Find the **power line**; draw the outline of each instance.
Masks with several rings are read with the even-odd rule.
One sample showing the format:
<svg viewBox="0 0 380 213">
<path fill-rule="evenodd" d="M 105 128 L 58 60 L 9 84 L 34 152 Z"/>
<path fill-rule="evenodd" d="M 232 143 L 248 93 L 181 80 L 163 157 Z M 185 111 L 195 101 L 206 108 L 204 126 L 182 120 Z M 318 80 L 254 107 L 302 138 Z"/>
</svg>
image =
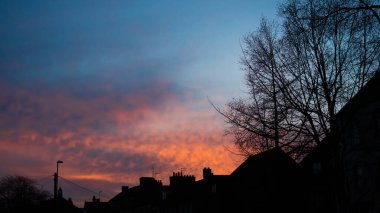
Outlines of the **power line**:
<svg viewBox="0 0 380 213">
<path fill-rule="evenodd" d="M 79 184 L 69 180 L 61 176 L 59 176 L 62 180 L 79 188 L 83 190 L 92 194 L 99 195 L 100 197 L 100 193 L 83 186 Z M 52 180 L 53 175 L 45 175 L 41 176 L 28 176 L 38 182 L 42 182 L 46 183 L 48 180 Z M 102 197 L 106 199 L 110 199 L 110 197 L 108 196 L 103 195 L 105 194 L 109 194 L 107 191 L 101 190 Z M 42 186 L 44 185 L 38 184 Z"/>
<path fill-rule="evenodd" d="M 99 192 L 96 192 L 86 187 L 80 185 L 74 182 L 62 177 L 63 176 L 59 176 L 61 179 L 73 185 L 93 194 L 99 194 Z M 104 197 L 107 199 L 109 199 L 109 197 L 107 196 L 101 196 Z"/>
</svg>

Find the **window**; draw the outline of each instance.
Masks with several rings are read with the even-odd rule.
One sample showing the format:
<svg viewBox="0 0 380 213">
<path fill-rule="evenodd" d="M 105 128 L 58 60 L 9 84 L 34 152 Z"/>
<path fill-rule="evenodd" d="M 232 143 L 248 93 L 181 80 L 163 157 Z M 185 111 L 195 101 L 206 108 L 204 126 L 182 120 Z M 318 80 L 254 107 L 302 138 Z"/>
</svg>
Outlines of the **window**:
<svg viewBox="0 0 380 213">
<path fill-rule="evenodd" d="M 214 193 L 216 193 L 216 184 L 213 184 L 211 188 L 211 192 Z"/>
<path fill-rule="evenodd" d="M 319 162 L 314 162 L 313 165 L 313 174 L 317 174 L 321 173 L 321 163 Z"/>
</svg>

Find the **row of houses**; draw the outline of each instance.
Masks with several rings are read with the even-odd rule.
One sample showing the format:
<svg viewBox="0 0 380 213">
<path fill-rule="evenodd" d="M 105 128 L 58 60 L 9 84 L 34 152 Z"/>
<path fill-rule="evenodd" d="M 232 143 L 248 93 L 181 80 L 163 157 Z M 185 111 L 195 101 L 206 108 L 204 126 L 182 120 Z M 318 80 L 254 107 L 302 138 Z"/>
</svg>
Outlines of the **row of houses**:
<svg viewBox="0 0 380 213">
<path fill-rule="evenodd" d="M 181 213 L 202 212 L 249 212 L 262 210 L 263 211 L 271 210 L 276 211 L 287 209 L 302 209 L 299 203 L 304 197 L 300 183 L 302 170 L 291 158 L 279 149 L 273 149 L 273 150 L 250 157 L 242 164 L 230 175 L 215 175 L 210 168 L 203 168 L 203 179 L 196 181 L 195 177 L 191 175 L 185 175 L 181 172 L 175 173 L 169 178 L 170 182 L 169 185 L 163 185 L 161 181 L 157 180 L 152 177 L 141 177 L 139 185 L 131 188 L 123 185 L 121 192 L 107 202 L 94 201 L 85 203 L 84 208 L 86 212 L 155 212 L 177 212 Z"/>
<path fill-rule="evenodd" d="M 132 212 L 136 213 L 161 212 L 169 213 L 174 212 L 182 213 L 203 212 L 343 212 L 351 213 L 362 212 L 374 213 L 380 211 L 380 73 L 377 73 L 348 104 L 344 106 L 334 119 L 334 124 L 331 128 L 331 132 L 302 162 L 297 163 L 279 148 L 274 149 L 249 157 L 229 175 L 215 175 L 210 168 L 203 168 L 203 179 L 196 181 L 194 176 L 175 173 L 171 176 L 169 185 L 165 185 L 152 177 L 140 177 L 140 185 L 130 188 L 123 185 L 121 192 L 107 202 L 94 201 L 85 203 L 84 209 L 85 213 L 102 212 Z"/>
</svg>

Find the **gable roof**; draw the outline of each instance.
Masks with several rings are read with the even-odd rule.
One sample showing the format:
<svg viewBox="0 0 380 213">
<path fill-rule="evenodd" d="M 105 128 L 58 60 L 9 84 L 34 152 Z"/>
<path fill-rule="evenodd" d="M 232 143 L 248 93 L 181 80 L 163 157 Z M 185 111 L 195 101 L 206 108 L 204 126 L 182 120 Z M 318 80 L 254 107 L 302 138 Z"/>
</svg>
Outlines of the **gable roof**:
<svg viewBox="0 0 380 213">
<path fill-rule="evenodd" d="M 289 169 L 300 169 L 299 165 L 291 158 L 284 152 L 279 148 L 273 148 L 273 149 L 254 155 L 250 156 L 236 169 L 231 173 L 231 176 L 238 177 L 246 177 L 251 176 L 248 174 L 257 173 L 262 173 L 262 171 L 270 169 L 276 172 L 285 172 Z"/>
<path fill-rule="evenodd" d="M 345 116 L 351 115 L 354 112 L 358 109 L 369 104 L 370 103 L 374 100 L 380 100 L 380 71 L 379 71 L 374 74 L 374 75 L 352 98 L 348 101 L 336 115 L 334 119 L 339 119 Z"/>
<path fill-rule="evenodd" d="M 126 200 L 127 194 L 127 192 L 122 192 L 124 191 L 120 192 L 108 201 L 111 203 L 113 203 L 122 202 L 125 198 Z"/>
<path fill-rule="evenodd" d="M 339 148 L 339 143 L 338 145 L 336 138 L 332 136 L 334 135 L 328 134 L 321 142 L 321 143 L 316 146 L 308 155 L 304 157 L 300 163 L 300 164 L 304 169 L 308 167 L 311 167 L 314 162 L 317 162 L 322 163 L 322 161 L 328 161 L 333 158 L 336 158 L 336 152 Z"/>
<path fill-rule="evenodd" d="M 374 75 L 354 96 L 351 100 L 350 99 L 334 117 L 334 122 L 339 121 L 346 125 L 350 122 L 352 122 L 351 118 L 357 111 L 371 103 L 375 100 L 380 101 L 380 70 L 374 74 Z M 336 150 L 340 148 L 338 142 L 339 141 L 338 137 L 341 133 L 341 128 L 340 130 L 332 128 L 332 132 L 323 139 L 321 143 L 317 146 L 302 160 L 301 165 L 304 167 L 310 166 L 314 161 L 327 160 L 331 158 L 335 157 Z"/>
</svg>

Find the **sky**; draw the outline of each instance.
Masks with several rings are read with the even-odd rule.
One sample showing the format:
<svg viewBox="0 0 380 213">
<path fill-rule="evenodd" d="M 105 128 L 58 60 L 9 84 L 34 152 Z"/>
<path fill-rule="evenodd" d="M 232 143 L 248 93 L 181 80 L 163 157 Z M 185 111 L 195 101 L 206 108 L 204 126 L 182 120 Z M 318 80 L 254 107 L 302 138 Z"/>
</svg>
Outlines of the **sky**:
<svg viewBox="0 0 380 213">
<path fill-rule="evenodd" d="M 93 195 L 100 196 L 101 200 L 108 200 L 120 192 L 122 185 L 136 186 L 141 176 L 153 176 L 167 184 L 171 173 L 181 171 L 186 174 L 195 175 L 197 180 L 202 179 L 202 169 L 209 166 L 215 174 L 229 174 L 244 160 L 235 154 L 231 136 L 225 135 L 226 123 L 211 105 L 209 101 L 221 107 L 234 97 L 245 96 L 244 74 L 239 63 L 243 36 L 257 28 L 262 17 L 276 18 L 279 1 L 261 0 L 190 0 L 167 1 L 139 0 L 111 1 L 20 1 L 2 0 L 0 4 L 0 176 L 17 174 L 35 179 L 41 188 L 52 192 L 53 175 L 58 160 L 64 161 L 59 166 L 60 184 L 64 197 L 71 197 L 80 208 L 85 200 L 91 200 Z"/>
</svg>

